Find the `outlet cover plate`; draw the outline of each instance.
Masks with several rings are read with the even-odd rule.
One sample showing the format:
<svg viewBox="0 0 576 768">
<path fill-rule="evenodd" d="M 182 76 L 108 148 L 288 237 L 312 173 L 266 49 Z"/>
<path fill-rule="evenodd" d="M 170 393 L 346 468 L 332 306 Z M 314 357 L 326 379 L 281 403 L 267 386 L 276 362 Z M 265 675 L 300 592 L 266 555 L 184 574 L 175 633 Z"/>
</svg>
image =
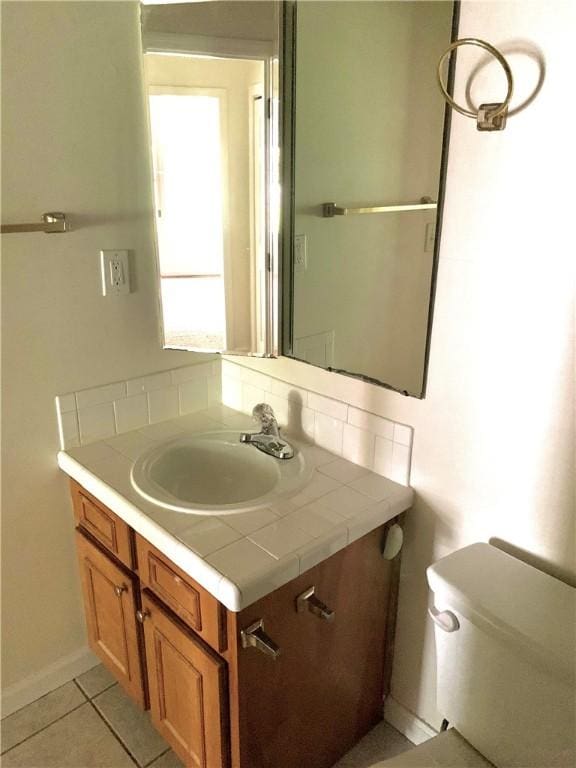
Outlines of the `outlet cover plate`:
<svg viewBox="0 0 576 768">
<path fill-rule="evenodd" d="M 130 293 L 129 265 L 128 254 L 128 250 L 100 250 L 100 260 L 102 287 L 102 296 L 119 295 L 124 295 Z"/>
<path fill-rule="evenodd" d="M 307 236 L 303 234 L 295 235 L 294 242 L 294 268 L 296 272 L 306 271 L 308 266 L 307 243 Z"/>
</svg>

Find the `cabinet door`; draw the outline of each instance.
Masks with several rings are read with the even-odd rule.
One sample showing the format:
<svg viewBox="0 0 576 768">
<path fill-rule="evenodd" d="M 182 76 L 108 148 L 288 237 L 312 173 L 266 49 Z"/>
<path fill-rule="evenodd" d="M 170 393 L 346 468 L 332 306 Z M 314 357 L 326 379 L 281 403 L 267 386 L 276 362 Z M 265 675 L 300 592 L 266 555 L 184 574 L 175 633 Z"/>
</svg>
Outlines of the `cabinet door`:
<svg viewBox="0 0 576 768">
<path fill-rule="evenodd" d="M 145 693 L 140 652 L 139 629 L 136 619 L 136 581 L 131 574 L 123 570 L 81 533 L 77 530 L 76 537 L 83 591 L 89 643 L 91 647 L 127 692 L 141 707 L 145 708 Z"/>
<path fill-rule="evenodd" d="M 146 651 L 152 720 L 157 729 L 189 768 L 227 768 L 228 762 L 227 663 L 176 618 L 171 616 L 145 591 L 142 595 Z"/>
</svg>

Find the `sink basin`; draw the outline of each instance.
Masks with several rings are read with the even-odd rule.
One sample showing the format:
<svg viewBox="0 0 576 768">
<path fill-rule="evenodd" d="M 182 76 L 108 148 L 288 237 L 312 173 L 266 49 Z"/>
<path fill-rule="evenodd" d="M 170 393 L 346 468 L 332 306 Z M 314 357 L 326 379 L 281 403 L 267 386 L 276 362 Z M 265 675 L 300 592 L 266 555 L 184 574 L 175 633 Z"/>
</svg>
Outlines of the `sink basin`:
<svg viewBox="0 0 576 768">
<path fill-rule="evenodd" d="M 293 459 L 280 460 L 263 453 L 252 445 L 240 443 L 239 431 L 219 431 L 181 436 L 154 446 L 139 456 L 132 469 L 131 482 L 136 491 L 147 500 L 174 511 L 197 514 L 233 514 L 267 506 L 277 496 L 297 491 L 309 478 L 302 453 L 296 449 Z"/>
</svg>

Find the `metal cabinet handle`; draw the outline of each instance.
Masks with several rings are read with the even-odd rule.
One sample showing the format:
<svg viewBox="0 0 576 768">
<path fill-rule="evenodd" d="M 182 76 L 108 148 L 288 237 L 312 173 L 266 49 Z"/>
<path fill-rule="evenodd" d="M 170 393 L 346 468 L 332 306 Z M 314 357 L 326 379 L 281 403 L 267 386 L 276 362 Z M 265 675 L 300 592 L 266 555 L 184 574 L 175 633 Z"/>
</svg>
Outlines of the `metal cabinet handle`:
<svg viewBox="0 0 576 768">
<path fill-rule="evenodd" d="M 241 642 L 243 648 L 255 647 L 262 652 L 270 656 L 275 660 L 280 654 L 280 647 L 264 632 L 264 621 L 260 619 L 245 629 L 241 630 Z"/>
<path fill-rule="evenodd" d="M 334 620 L 335 612 L 328 608 L 324 603 L 319 600 L 315 594 L 315 587 L 313 586 L 300 594 L 296 599 L 296 608 L 298 612 L 302 612 L 309 611 L 319 618 L 330 622 Z"/>
<path fill-rule="evenodd" d="M 114 586 L 114 591 L 117 597 L 121 597 L 123 592 L 127 592 L 128 588 L 125 584 L 123 584 L 119 586 Z"/>
<path fill-rule="evenodd" d="M 144 608 L 144 609 L 136 611 L 136 617 L 139 623 L 143 624 L 146 618 L 150 616 L 150 612 L 148 608 Z"/>
</svg>

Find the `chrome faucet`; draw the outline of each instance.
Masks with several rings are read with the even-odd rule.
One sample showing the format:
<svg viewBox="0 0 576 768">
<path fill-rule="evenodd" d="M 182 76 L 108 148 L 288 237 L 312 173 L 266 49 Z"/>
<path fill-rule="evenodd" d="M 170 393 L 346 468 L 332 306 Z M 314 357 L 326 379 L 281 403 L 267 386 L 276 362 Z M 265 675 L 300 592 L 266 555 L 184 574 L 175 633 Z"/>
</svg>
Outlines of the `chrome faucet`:
<svg viewBox="0 0 576 768">
<path fill-rule="evenodd" d="M 261 403 L 254 407 L 252 413 L 253 419 L 261 424 L 261 430 L 257 433 L 240 433 L 240 442 L 245 443 L 252 444 L 261 451 L 279 459 L 291 459 L 294 455 L 294 448 L 280 436 L 279 428 L 273 410 L 269 404 Z"/>
</svg>

